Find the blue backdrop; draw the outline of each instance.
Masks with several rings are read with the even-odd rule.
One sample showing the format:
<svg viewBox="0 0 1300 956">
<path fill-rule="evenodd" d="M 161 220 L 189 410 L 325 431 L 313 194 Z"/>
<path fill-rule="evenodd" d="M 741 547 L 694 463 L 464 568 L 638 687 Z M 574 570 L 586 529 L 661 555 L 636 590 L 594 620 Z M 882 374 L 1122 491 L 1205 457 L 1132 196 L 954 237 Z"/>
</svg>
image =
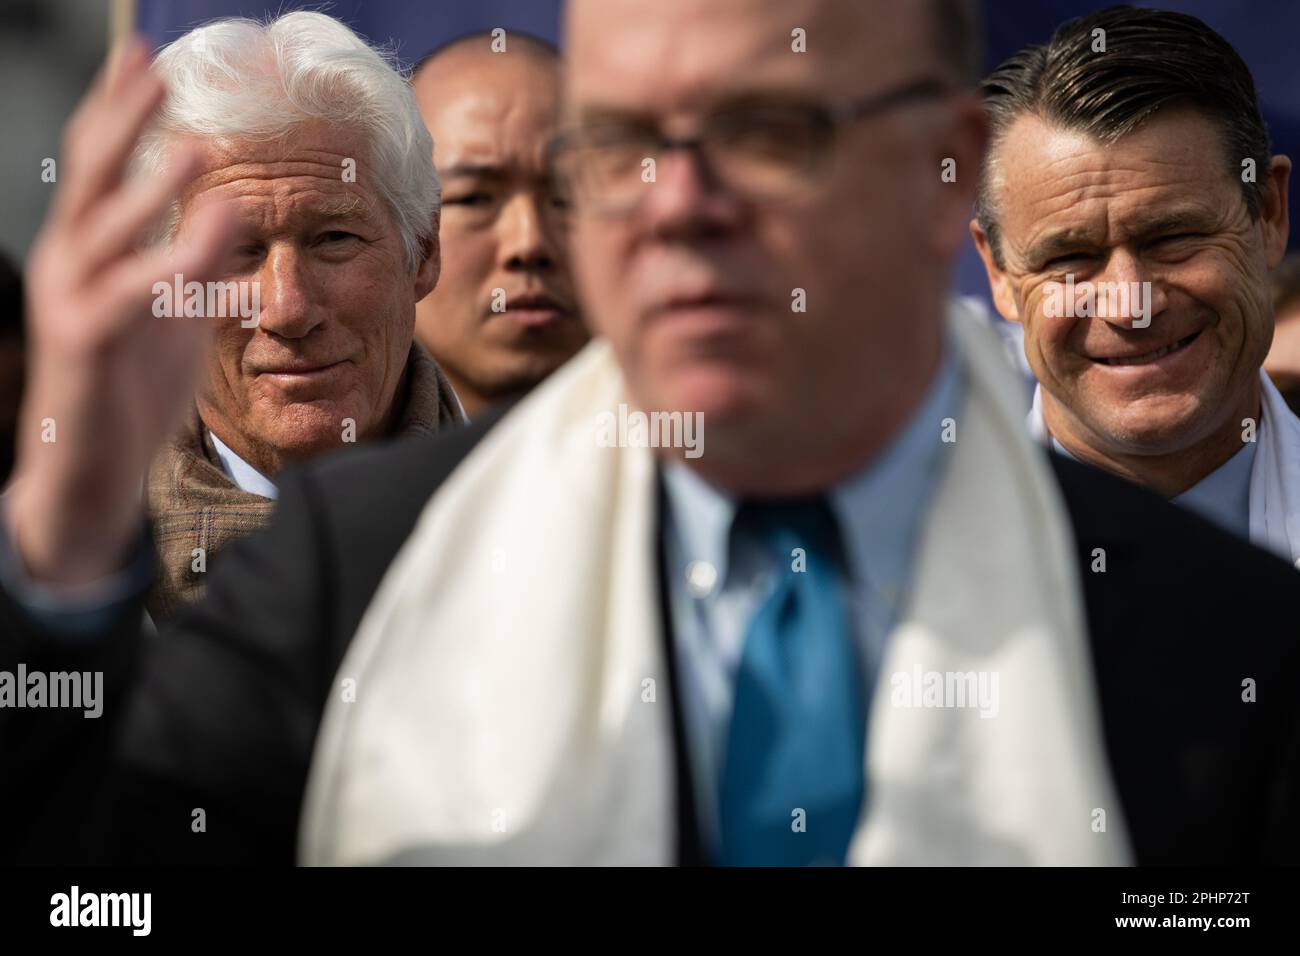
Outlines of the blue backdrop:
<svg viewBox="0 0 1300 956">
<path fill-rule="evenodd" d="M 557 43 L 561 0 L 328 0 L 283 0 L 274 3 L 263 0 L 137 0 L 137 26 L 159 45 L 208 20 L 219 17 L 240 16 L 259 18 L 296 9 L 319 10 L 342 20 L 371 42 L 395 44 L 400 58 L 409 65 L 436 46 L 465 35 L 498 27 L 526 32 Z"/>
<path fill-rule="evenodd" d="M 345 0 L 267 3 L 263 0 L 137 0 L 137 26 L 159 45 L 211 18 L 238 15 L 258 17 L 294 9 L 320 9 L 343 20 L 371 41 L 395 44 L 400 58 L 409 65 L 435 46 L 467 34 L 500 26 L 557 41 L 561 0 Z M 1300 36 L 1300 4 L 1294 0 L 1177 0 L 1156 4 L 1139 4 L 1183 11 L 1204 20 L 1236 46 L 1254 74 L 1275 151 L 1300 158 L 1300 84 L 1297 79 L 1295 43 Z M 985 5 L 985 25 L 989 69 L 1027 43 L 1045 41 L 1061 21 L 1111 5 L 1107 0 L 993 0 Z M 972 246 L 960 261 L 955 282 L 959 290 L 987 298 L 987 285 L 982 268 Z M 1291 189 L 1292 249 L 1300 245 L 1300 224 L 1297 220 L 1298 189 Z"/>
</svg>

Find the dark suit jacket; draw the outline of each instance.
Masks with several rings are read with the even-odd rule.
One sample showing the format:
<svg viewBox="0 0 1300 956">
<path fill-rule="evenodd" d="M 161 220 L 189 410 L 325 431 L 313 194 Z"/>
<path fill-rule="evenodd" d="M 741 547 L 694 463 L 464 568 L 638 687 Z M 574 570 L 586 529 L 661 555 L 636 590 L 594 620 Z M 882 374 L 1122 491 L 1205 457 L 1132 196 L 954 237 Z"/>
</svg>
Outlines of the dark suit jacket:
<svg viewBox="0 0 1300 956">
<path fill-rule="evenodd" d="M 0 591 L 0 670 L 104 670 L 106 703 L 100 720 L 83 719 L 80 711 L 0 709 L 1 813 L 10 824 L 0 855 L 6 862 L 232 862 L 290 864 L 294 858 L 299 809 L 318 723 L 345 649 L 384 573 L 430 495 L 491 423 L 348 454 L 282 480 L 280 504 L 268 529 L 231 546 L 204 599 L 181 613 L 154 639 L 139 634 L 139 604 L 124 610 L 101 639 L 73 641 L 46 634 Z M 1300 577 L 1288 565 L 1117 479 L 1051 456 L 1075 530 L 1109 758 L 1140 864 L 1300 861 L 1300 765 Z M 674 700 L 680 861 L 700 862 L 680 715 Z M 1105 548 L 1106 572 L 1091 572 L 1093 548 Z M 1256 702 L 1242 702 L 1245 679 L 1256 682 Z"/>
</svg>

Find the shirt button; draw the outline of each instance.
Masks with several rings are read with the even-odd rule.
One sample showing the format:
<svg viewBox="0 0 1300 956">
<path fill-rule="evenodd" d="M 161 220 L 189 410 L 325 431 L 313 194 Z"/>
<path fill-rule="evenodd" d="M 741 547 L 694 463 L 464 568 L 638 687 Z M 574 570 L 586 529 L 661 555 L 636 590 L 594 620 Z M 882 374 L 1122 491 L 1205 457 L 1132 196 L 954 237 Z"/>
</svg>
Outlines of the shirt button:
<svg viewBox="0 0 1300 956">
<path fill-rule="evenodd" d="M 709 596 L 713 591 L 717 581 L 718 574 L 716 568 L 709 562 L 696 560 L 690 563 L 686 572 L 686 577 L 688 588 L 693 597 L 702 599 Z"/>
</svg>

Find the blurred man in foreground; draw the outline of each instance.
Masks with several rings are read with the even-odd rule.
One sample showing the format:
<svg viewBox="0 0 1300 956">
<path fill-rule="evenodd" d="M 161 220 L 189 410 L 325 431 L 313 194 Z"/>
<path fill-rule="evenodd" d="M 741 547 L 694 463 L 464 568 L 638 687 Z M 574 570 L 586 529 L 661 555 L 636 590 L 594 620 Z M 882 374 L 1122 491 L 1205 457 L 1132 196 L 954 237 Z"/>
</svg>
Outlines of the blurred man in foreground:
<svg viewBox="0 0 1300 956">
<path fill-rule="evenodd" d="M 436 161 L 442 185 L 441 219 L 442 271 L 436 289 L 418 304 L 416 334 L 438 360 L 471 418 L 493 405 L 517 398 L 574 355 L 589 338 L 577 310 L 565 245 L 566 209 L 552 187 L 545 161 L 545 148 L 559 116 L 559 53 L 542 42 L 523 35 L 507 35 L 504 50 L 495 50 L 492 36 L 481 34 L 460 39 L 426 58 L 413 76 L 413 86 L 425 121 L 437 145 Z"/>
<path fill-rule="evenodd" d="M 1047 44 L 1020 51 L 983 83 L 994 136 L 973 233 L 988 271 L 996 305 L 1006 319 L 1024 324 L 1027 357 L 1039 382 L 1031 428 L 1062 452 L 1142 484 L 1300 566 L 1300 422 L 1261 368 L 1274 330 L 1269 273 L 1281 262 L 1287 244 L 1289 158 L 1271 155 L 1249 70 L 1229 44 L 1200 21 L 1179 13 L 1119 7 L 1069 22 Z M 1096 52 L 1097 31 L 1104 33 L 1106 50 Z"/>
<path fill-rule="evenodd" d="M 637 0 L 576 0 L 569 6 L 567 122 L 553 158 L 574 199 L 574 268 L 598 342 L 512 411 L 439 488 L 383 583 L 338 673 L 368 693 L 327 705 L 304 809 L 301 853 L 309 863 L 557 863 L 1112 863 L 1297 856 L 1293 833 L 1268 791 L 1295 787 L 1286 762 L 1265 755 L 1298 721 L 1287 700 L 1266 715 L 1243 704 L 1235 674 L 1265 664 L 1286 689 L 1297 679 L 1293 631 L 1237 600 L 1248 587 L 1276 611 L 1300 586 L 1285 566 L 1119 482 L 1041 454 L 1023 432 L 1017 384 L 990 332 L 945 311 L 945 293 L 983 142 L 977 103 L 960 85 L 969 22 L 959 4 L 787 3 L 780 10 L 742 1 L 663 5 Z M 1188 776 L 1209 756 L 1220 781 L 1242 746 L 1270 768 L 1228 796 Z M 653 444 L 607 427 L 627 406 L 657 418 Z M 1149 599 L 1177 583 L 1201 596 L 1194 607 Z M 1268 580 L 1224 581 L 1222 568 L 1241 559 Z M 1232 822 L 1245 805 L 1273 820 L 1257 829 Z M 695 419 L 704 441 L 685 441 Z"/>
<path fill-rule="evenodd" d="M 992 332 L 944 307 L 950 262 L 963 238 L 984 136 L 970 8 L 950 0 L 911 5 L 798 0 L 781 8 L 750 1 L 575 0 L 568 12 L 567 130 L 551 155 L 575 202 L 575 273 L 600 339 L 502 417 L 436 441 L 400 443 L 287 477 L 271 527 L 235 547 L 203 600 L 175 619 L 162 642 L 140 643 L 137 595 L 120 593 L 111 608 L 43 604 L 0 580 L 0 668 L 103 670 L 111 691 L 100 720 L 36 708 L 0 711 L 0 745 L 21 780 L 58 782 L 3 791 L 1 811 L 28 823 L 5 850 L 26 858 L 86 852 L 67 832 L 86 825 L 116 859 L 276 861 L 355 862 L 596 863 L 1168 863 L 1300 858 L 1293 818 L 1297 643 L 1273 622 L 1297 601 L 1300 582 L 1287 566 L 1127 483 L 1047 454 L 1025 434 L 1017 385 Z M 88 471 L 26 453 L 20 464 L 61 493 L 5 513 L 6 529 L 28 562 L 102 577 L 122 567 L 138 526 L 63 529 L 59 507 L 124 512 L 131 499 L 86 498 Z M 84 399 L 66 410 L 82 427 L 113 430 L 112 408 Z M 220 841 L 190 831 L 194 806 L 223 821 Z M 114 301 L 117 322 L 143 337 L 151 322 Z M 97 352 L 88 374 L 110 376 L 122 360 Z M 92 801 L 103 817 L 90 822 L 74 811 Z M 195 254 L 220 248 L 215 230 Z"/>
</svg>

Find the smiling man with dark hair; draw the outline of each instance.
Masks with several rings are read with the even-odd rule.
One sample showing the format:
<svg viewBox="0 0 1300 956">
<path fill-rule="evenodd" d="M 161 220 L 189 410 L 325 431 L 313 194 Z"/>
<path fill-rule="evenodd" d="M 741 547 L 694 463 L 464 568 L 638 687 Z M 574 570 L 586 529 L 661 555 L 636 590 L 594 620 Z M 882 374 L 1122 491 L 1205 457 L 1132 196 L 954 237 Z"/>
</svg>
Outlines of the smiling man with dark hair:
<svg viewBox="0 0 1300 956">
<path fill-rule="evenodd" d="M 1039 382 L 1030 427 L 1064 453 L 1136 481 L 1300 565 L 1300 423 L 1261 368 L 1274 332 L 1270 280 L 1287 247 L 1289 158 L 1272 155 L 1249 69 L 1227 41 L 1197 19 L 1179 13 L 1119 7 L 1068 22 L 1044 45 L 1029 47 L 1002 64 L 982 85 L 993 132 L 972 229 L 1001 315 L 1025 326 L 1025 354 Z M 1140 297 L 1112 295 L 1132 288 Z"/>
</svg>

